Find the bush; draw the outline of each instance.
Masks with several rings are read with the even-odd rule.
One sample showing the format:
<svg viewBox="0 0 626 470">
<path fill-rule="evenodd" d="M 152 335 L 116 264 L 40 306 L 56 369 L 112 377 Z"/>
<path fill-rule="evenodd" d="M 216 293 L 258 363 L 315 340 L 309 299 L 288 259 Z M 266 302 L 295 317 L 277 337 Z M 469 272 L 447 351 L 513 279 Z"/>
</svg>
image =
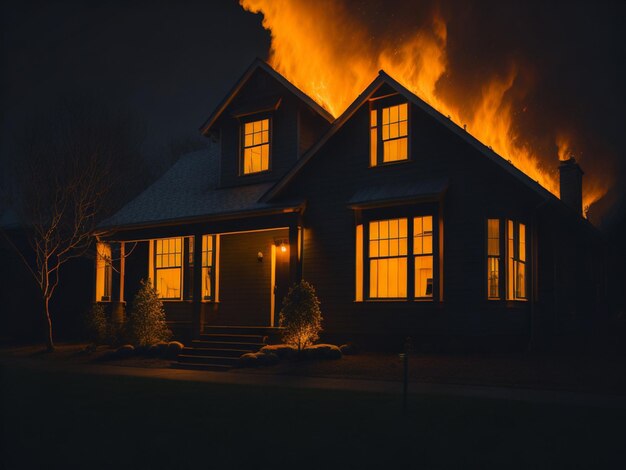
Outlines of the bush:
<svg viewBox="0 0 626 470">
<path fill-rule="evenodd" d="M 342 357 L 342 353 L 340 349 L 336 345 L 328 344 L 316 344 L 308 347 L 304 349 L 304 354 L 306 358 L 311 359 L 339 359 Z"/>
<path fill-rule="evenodd" d="M 160 341 L 166 341 L 170 338 L 172 333 L 167 327 L 163 305 L 156 292 L 149 281 L 142 280 L 140 288 L 134 298 L 131 311 L 126 325 L 128 340 L 132 343 L 139 346 L 147 346 Z"/>
<path fill-rule="evenodd" d="M 240 367 L 255 367 L 259 365 L 259 354 L 250 352 L 252 353 L 245 353 L 238 359 L 237 364 Z"/>
<path fill-rule="evenodd" d="M 288 293 L 283 302 L 283 307 L 280 313 L 279 320 L 279 326 L 283 328 L 281 335 L 284 342 L 296 347 L 298 351 L 302 351 L 306 347 L 313 344 L 319 337 L 319 333 L 322 329 L 322 317 L 320 307 L 320 303 L 317 297 L 313 286 L 304 280 L 290 288 Z"/>
<path fill-rule="evenodd" d="M 104 305 L 95 302 L 85 316 L 85 327 L 88 339 L 96 344 L 106 344 L 109 339 L 109 323 L 106 315 Z"/>
</svg>

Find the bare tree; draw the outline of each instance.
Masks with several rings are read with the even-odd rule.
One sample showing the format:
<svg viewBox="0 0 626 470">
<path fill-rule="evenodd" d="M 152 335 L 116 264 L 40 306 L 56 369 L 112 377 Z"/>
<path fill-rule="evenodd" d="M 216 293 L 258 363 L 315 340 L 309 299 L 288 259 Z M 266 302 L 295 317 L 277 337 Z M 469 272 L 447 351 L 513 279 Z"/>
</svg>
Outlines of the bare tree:
<svg viewBox="0 0 626 470">
<path fill-rule="evenodd" d="M 54 350 L 53 331 L 53 316 L 50 309 L 50 303 L 61 280 L 62 267 L 72 259 L 84 255 L 90 248 L 93 230 L 100 219 L 120 206 L 132 191 L 125 190 L 134 186 L 132 180 L 141 175 L 142 161 L 139 154 L 140 141 L 132 119 L 120 112 L 115 112 L 90 97 L 76 97 L 66 100 L 51 114 L 27 123 L 17 140 L 17 156 L 14 170 L 15 204 L 18 210 L 29 250 L 13 242 L 14 247 L 32 275 L 41 294 L 42 307 L 47 327 L 47 350 Z"/>
</svg>

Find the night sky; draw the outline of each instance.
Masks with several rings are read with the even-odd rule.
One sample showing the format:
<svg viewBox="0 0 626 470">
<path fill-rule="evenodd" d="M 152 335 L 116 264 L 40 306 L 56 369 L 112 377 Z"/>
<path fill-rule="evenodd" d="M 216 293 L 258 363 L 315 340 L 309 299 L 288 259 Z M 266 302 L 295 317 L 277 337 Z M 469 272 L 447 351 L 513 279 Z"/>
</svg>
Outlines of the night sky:
<svg viewBox="0 0 626 470">
<path fill-rule="evenodd" d="M 261 24 L 261 17 L 244 11 L 236 1 L 206 1 L 198 2 L 4 2 L 2 9 L 2 158 L 12 158 L 12 136 L 24 120 L 51 107 L 60 96 L 81 92 L 96 94 L 111 103 L 130 108 L 144 121 L 146 127 L 145 158 L 153 158 L 171 139 L 197 135 L 199 127 L 255 57 L 268 58 L 270 37 Z M 402 2 L 374 1 L 346 3 L 355 10 L 355 19 L 371 29 L 372 40 L 383 37 L 410 35 L 434 7 L 440 10 L 448 25 L 448 53 L 452 74 L 443 78 L 441 88 L 448 93 L 473 93 L 487 77 L 500 73 L 511 60 L 523 66 L 522 87 L 526 89 L 524 115 L 519 117 L 520 126 L 540 139 L 546 129 L 564 128 L 578 136 L 576 150 L 595 172 L 606 171 L 616 182 L 595 210 L 606 217 L 623 210 L 626 152 L 623 148 L 626 70 L 626 34 L 623 30 L 626 8 L 622 2 Z"/>
</svg>

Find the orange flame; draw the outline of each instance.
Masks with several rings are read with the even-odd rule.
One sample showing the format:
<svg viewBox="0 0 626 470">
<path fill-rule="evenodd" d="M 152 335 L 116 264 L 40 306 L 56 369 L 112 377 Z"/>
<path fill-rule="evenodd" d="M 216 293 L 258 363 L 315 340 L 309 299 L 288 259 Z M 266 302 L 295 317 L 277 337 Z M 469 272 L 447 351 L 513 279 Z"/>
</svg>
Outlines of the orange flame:
<svg viewBox="0 0 626 470">
<path fill-rule="evenodd" d="M 446 22 L 438 15 L 434 15 L 430 27 L 421 29 L 399 46 L 387 41 L 372 37 L 368 31 L 353 20 L 351 13 L 339 3 L 331 1 L 302 2 L 291 0 L 240 0 L 240 4 L 248 11 L 263 14 L 263 25 L 271 34 L 270 65 L 337 118 L 376 76 L 378 70 L 382 69 L 412 92 L 460 125 L 466 125 L 469 132 L 555 195 L 559 196 L 559 185 L 556 172 L 556 160 L 553 168 L 546 170 L 537 155 L 515 130 L 511 98 L 506 95 L 513 89 L 518 70 L 513 66 L 505 78 L 494 78 L 483 87 L 481 95 L 469 109 L 461 103 L 451 103 L 437 92 L 437 84 L 449 69 L 446 51 L 447 37 Z M 606 188 L 596 186 L 586 188 L 583 205 L 588 206 L 604 195 Z M 560 134 L 557 139 L 558 155 L 561 160 L 570 150 L 569 142 Z"/>
</svg>

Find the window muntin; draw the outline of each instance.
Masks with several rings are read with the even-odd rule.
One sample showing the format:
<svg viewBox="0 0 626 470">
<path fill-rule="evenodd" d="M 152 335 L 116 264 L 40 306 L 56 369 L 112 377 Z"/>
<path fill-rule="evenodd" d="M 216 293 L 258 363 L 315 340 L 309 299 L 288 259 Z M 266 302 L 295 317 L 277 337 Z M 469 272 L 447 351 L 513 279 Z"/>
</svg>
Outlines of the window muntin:
<svg viewBox="0 0 626 470">
<path fill-rule="evenodd" d="M 488 219 L 487 228 L 487 281 L 488 299 L 500 299 L 500 259 L 501 255 L 500 238 L 500 219 Z"/>
<path fill-rule="evenodd" d="M 155 242 L 155 287 L 160 298 L 165 299 L 181 299 L 182 269 L 183 240 L 180 236 L 176 238 L 158 239 Z"/>
<path fill-rule="evenodd" d="M 393 298 L 407 298 L 407 271 L 408 235 L 407 218 L 397 219 L 375 221 L 369 222 L 369 239 L 370 283 L 369 297 L 374 299 Z"/>
<path fill-rule="evenodd" d="M 403 103 L 393 106 L 370 110 L 370 166 L 376 166 L 382 163 L 388 163 L 398 161 L 403 161 L 408 159 L 408 103 Z"/>
<path fill-rule="evenodd" d="M 244 123 L 243 134 L 243 174 L 250 174 L 265 171 L 269 169 L 269 155 L 270 151 L 269 136 L 269 118 Z"/>
<path fill-rule="evenodd" d="M 111 245 L 104 243 L 96 243 L 96 301 L 111 301 L 112 272 L 112 266 Z"/>
<path fill-rule="evenodd" d="M 433 294 L 433 223 L 432 216 L 422 216 L 413 218 L 413 249 L 415 269 L 415 298 L 432 298 Z"/>
</svg>

